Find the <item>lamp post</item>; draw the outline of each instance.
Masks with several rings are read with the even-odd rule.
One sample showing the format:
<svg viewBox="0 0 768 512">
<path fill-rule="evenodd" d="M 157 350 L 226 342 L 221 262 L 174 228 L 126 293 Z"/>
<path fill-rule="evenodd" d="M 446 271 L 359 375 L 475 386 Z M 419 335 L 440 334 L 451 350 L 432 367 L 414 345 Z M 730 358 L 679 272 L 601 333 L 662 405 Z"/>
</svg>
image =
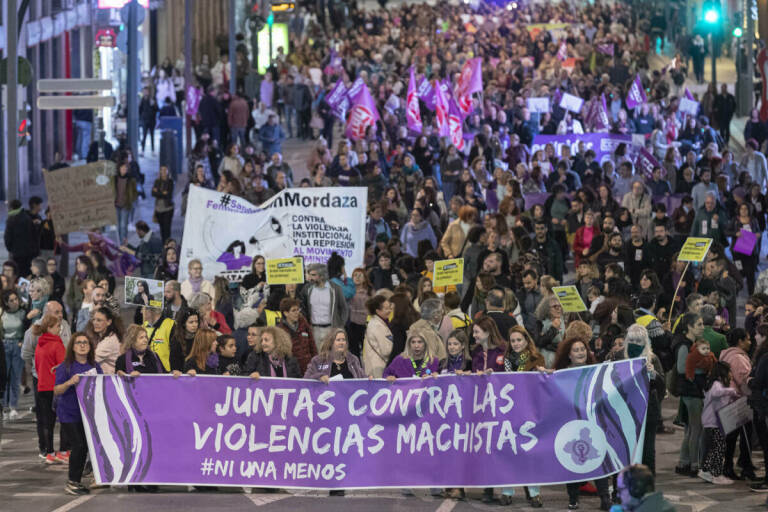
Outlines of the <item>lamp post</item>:
<svg viewBox="0 0 768 512">
<path fill-rule="evenodd" d="M 711 82 L 716 85 L 716 30 L 721 17 L 720 14 L 720 7 L 719 2 L 715 1 L 704 5 L 704 20 L 706 25 L 709 30 L 709 35 L 711 43 L 711 71 L 712 75 Z"/>
</svg>

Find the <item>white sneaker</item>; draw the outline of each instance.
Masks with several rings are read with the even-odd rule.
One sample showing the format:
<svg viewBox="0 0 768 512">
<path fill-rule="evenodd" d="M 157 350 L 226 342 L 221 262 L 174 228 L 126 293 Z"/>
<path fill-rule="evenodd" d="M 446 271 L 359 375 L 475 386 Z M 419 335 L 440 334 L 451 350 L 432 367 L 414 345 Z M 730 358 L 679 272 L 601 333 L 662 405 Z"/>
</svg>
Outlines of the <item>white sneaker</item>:
<svg viewBox="0 0 768 512">
<path fill-rule="evenodd" d="M 19 415 L 16 409 L 11 409 L 8 415 L 8 420 L 12 421 L 17 419 Z"/>
<path fill-rule="evenodd" d="M 713 475 L 709 472 L 701 470 L 699 470 L 697 476 L 701 479 L 707 482 L 712 483 L 713 481 Z"/>
<path fill-rule="evenodd" d="M 712 483 L 716 485 L 729 485 L 734 483 L 734 481 L 728 478 L 721 475 L 713 478 Z"/>
</svg>

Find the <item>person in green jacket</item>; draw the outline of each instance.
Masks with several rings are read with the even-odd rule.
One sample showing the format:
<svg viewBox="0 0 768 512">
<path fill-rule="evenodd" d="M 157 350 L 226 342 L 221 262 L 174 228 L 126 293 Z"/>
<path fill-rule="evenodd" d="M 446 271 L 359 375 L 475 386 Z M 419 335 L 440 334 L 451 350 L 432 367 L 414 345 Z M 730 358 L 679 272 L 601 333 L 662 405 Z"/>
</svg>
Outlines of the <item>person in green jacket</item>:
<svg viewBox="0 0 768 512">
<path fill-rule="evenodd" d="M 711 191 L 707 195 L 704 201 L 704 206 L 697 211 L 694 221 L 690 236 L 697 237 L 712 238 L 714 243 L 720 244 L 724 247 L 728 247 L 728 242 L 725 235 L 725 231 L 728 225 L 728 219 L 725 210 L 717 204 L 717 199 Z"/>
<path fill-rule="evenodd" d="M 720 356 L 720 352 L 728 347 L 727 341 L 724 335 L 714 331 L 713 327 L 717 313 L 715 306 L 708 304 L 704 304 L 700 309 L 699 313 L 701 315 L 704 326 L 702 337 L 710 343 L 710 347 L 712 352 L 719 361 Z"/>
</svg>

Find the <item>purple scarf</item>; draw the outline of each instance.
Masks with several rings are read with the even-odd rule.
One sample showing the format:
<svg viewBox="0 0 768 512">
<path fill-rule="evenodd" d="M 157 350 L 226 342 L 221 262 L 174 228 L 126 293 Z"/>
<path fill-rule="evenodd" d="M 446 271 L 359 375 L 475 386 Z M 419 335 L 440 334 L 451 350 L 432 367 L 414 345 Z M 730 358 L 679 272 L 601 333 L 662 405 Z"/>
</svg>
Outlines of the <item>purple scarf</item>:
<svg viewBox="0 0 768 512">
<path fill-rule="evenodd" d="M 282 367 L 282 377 L 287 377 L 286 371 L 286 367 L 284 359 L 279 358 L 275 358 L 269 354 L 268 359 L 269 357 L 271 377 L 277 377 L 276 372 L 274 367 L 278 365 Z"/>
<path fill-rule="evenodd" d="M 167 269 L 170 274 L 177 275 L 178 269 L 178 263 L 167 263 Z"/>
<path fill-rule="evenodd" d="M 76 271 L 75 276 L 81 281 L 82 281 L 86 279 L 88 275 L 87 272 L 82 272 Z"/>
<path fill-rule="evenodd" d="M 194 293 L 199 293 L 201 288 L 201 284 L 203 280 L 203 277 L 201 276 L 198 278 L 192 278 L 190 275 L 189 279 L 191 286 L 192 284 L 192 289 Z"/>
<path fill-rule="evenodd" d="M 206 362 L 206 366 L 210 368 L 214 368 L 214 369 L 218 368 L 219 362 L 219 356 L 217 353 L 213 352 L 207 356 Z"/>
</svg>

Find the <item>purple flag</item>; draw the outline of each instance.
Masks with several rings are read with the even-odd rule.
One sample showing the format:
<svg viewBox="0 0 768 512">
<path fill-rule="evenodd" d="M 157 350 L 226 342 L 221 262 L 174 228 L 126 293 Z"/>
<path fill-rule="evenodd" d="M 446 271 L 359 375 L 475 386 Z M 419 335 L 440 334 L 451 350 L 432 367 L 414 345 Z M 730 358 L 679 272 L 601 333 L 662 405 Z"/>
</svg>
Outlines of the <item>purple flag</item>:
<svg viewBox="0 0 768 512">
<path fill-rule="evenodd" d="M 417 133 L 422 133 L 422 121 L 420 112 L 419 99 L 417 93 L 415 76 L 413 66 L 410 69 L 410 76 L 407 94 L 406 111 L 407 125 L 410 130 Z"/>
<path fill-rule="evenodd" d="M 449 127 L 451 143 L 460 151 L 463 151 L 465 146 L 463 132 L 463 120 L 464 118 L 460 109 L 456 102 L 452 98 L 449 105 Z"/>
<path fill-rule="evenodd" d="M 367 128 L 372 126 L 375 132 L 375 123 L 379 120 L 379 116 L 375 102 L 367 86 L 363 83 L 361 79 L 357 80 L 350 89 L 350 92 L 355 89 L 355 86 L 359 80 L 361 84 L 355 96 L 350 96 L 351 108 L 346 130 L 346 136 L 354 140 L 359 140 L 365 137 Z"/>
<path fill-rule="evenodd" d="M 438 131 L 438 136 L 450 136 L 450 128 L 448 120 L 449 106 L 449 102 L 442 83 L 436 82 L 435 93 L 435 112 Z"/>
<path fill-rule="evenodd" d="M 611 124 L 606 103 L 605 93 L 603 93 L 598 101 L 596 101 L 595 122 L 595 130 L 607 130 L 611 128 Z"/>
<path fill-rule="evenodd" d="M 563 370 L 546 375 L 536 372 L 502 372 L 481 376 L 441 376 L 427 379 L 405 378 L 394 381 L 351 379 L 323 383 L 315 380 L 262 377 L 258 380 L 241 377 L 144 375 L 138 378 L 82 375 L 76 389 L 96 483 L 112 485 L 160 484 L 332 489 L 425 487 L 494 487 L 559 484 L 592 480 L 615 474 L 641 457 L 649 391 L 649 379 L 643 357 Z M 310 368 L 322 375 L 329 363 L 314 359 Z"/>
<path fill-rule="evenodd" d="M 611 56 L 614 56 L 614 44 L 612 43 L 605 43 L 603 44 L 598 44 L 596 47 L 597 51 L 600 53 Z"/>
<path fill-rule="evenodd" d="M 556 56 L 560 61 L 565 61 L 567 58 L 567 45 L 565 39 L 563 39 L 561 43 L 557 53 Z"/>
<path fill-rule="evenodd" d="M 626 102 L 628 109 L 633 109 L 642 104 L 646 103 L 647 99 L 639 74 L 638 74 L 632 84 L 629 90 L 627 95 Z"/>
<path fill-rule="evenodd" d="M 198 111 L 199 105 L 203 96 L 203 92 L 202 88 L 196 87 L 191 85 L 187 87 L 186 94 L 186 98 L 187 102 L 186 107 L 186 114 L 190 117 L 195 117 Z"/>
<path fill-rule="evenodd" d="M 686 98 L 692 101 L 695 101 L 695 99 L 693 95 L 690 90 L 686 86 L 684 93 L 685 98 Z"/>
<path fill-rule="evenodd" d="M 457 95 L 460 104 L 462 97 L 470 95 L 475 92 L 481 92 L 483 88 L 482 85 L 482 58 L 473 58 L 465 62 L 457 83 Z"/>
<path fill-rule="evenodd" d="M 646 148 L 641 148 L 635 160 L 636 173 L 641 174 L 648 179 L 652 178 L 652 172 L 655 167 L 660 167 L 658 160 Z"/>
<path fill-rule="evenodd" d="M 348 92 L 347 88 L 342 79 L 339 79 L 329 92 L 325 98 L 325 100 L 331 108 L 333 115 L 342 121 L 345 120 L 346 113 L 349 107 Z"/>
</svg>

